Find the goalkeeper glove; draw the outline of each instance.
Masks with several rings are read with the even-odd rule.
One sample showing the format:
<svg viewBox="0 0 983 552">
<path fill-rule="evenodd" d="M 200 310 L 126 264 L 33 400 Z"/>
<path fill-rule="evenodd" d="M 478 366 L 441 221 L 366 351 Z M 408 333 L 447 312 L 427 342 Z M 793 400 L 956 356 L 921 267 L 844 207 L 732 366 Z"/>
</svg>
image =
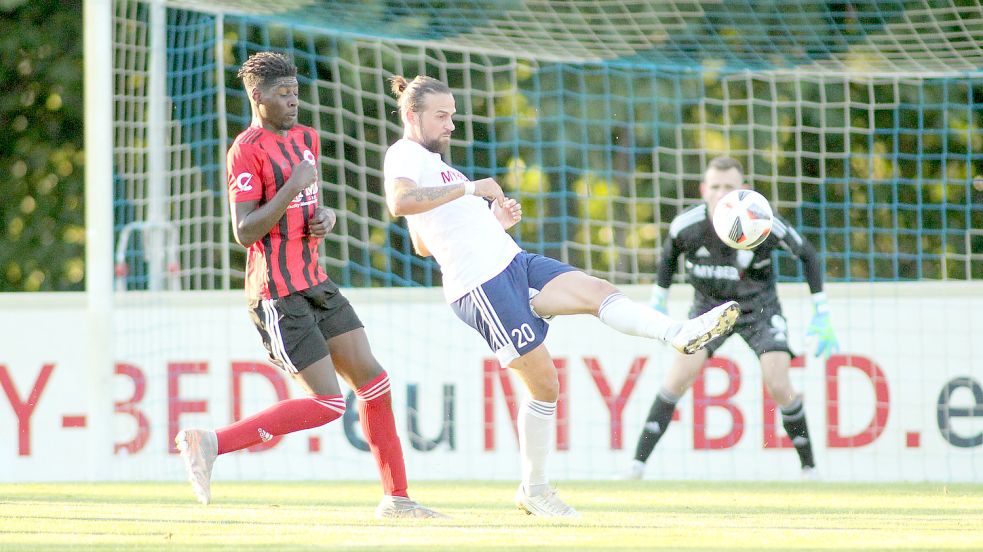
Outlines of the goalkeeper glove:
<svg viewBox="0 0 983 552">
<path fill-rule="evenodd" d="M 814 309 L 814 313 L 806 333 L 807 336 L 814 336 L 817 340 L 815 355 L 817 357 L 828 358 L 830 355 L 839 351 L 839 345 L 832 327 L 828 306 L 825 293 L 821 292 L 812 295 Z"/>
<path fill-rule="evenodd" d="M 667 288 L 663 288 L 657 285 L 653 285 L 652 291 L 649 304 L 651 308 L 666 315 L 667 313 L 667 306 L 668 290 Z"/>
</svg>

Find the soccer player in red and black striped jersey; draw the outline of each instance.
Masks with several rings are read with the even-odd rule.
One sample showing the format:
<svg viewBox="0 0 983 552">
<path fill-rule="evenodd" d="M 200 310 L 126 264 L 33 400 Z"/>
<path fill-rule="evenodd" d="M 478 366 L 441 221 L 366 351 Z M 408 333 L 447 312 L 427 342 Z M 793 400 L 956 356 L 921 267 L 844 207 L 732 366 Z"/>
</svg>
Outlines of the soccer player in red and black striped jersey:
<svg viewBox="0 0 983 552">
<path fill-rule="evenodd" d="M 277 436 L 322 425 L 341 417 L 346 408 L 335 371 L 357 392 L 360 421 L 382 478 L 384 496 L 376 511 L 377 518 L 446 517 L 409 499 L 402 450 L 395 428 L 388 375 L 373 356 L 363 325 L 350 304 L 318 263 L 318 245 L 336 222 L 334 211 L 319 205 L 319 138 L 314 129 L 297 124 L 299 87 L 296 67 L 283 53 L 261 52 L 250 56 L 239 71 L 252 107 L 252 124 L 237 137 L 227 154 L 230 204 L 236 240 L 247 249 L 246 291 L 251 315 L 274 364 L 290 374 L 306 393 L 305 397 L 282 401 L 258 413 L 216 430 L 184 429 L 175 438 L 199 501 L 209 504 L 212 463 L 218 455 L 244 449 Z"/>
</svg>

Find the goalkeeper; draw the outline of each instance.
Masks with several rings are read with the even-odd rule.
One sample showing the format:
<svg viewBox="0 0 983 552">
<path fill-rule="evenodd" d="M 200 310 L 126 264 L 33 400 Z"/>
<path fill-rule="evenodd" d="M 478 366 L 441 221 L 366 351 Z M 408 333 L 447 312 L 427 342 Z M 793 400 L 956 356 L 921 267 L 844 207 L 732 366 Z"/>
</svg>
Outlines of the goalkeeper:
<svg viewBox="0 0 983 552">
<path fill-rule="evenodd" d="M 759 357 L 763 379 L 769 393 L 781 409 L 783 425 L 798 453 L 804 479 L 814 477 L 815 462 L 802 399 L 794 390 L 789 379 L 789 369 L 793 354 L 788 344 L 787 325 L 778 299 L 772 263 L 772 252 L 780 248 L 788 251 L 803 263 L 813 302 L 814 314 L 807 333 L 817 338 L 816 356 L 827 357 L 839 349 L 831 326 L 819 258 L 811 243 L 800 235 L 784 220 L 776 215 L 770 237 L 754 250 L 736 250 L 724 244 L 716 235 L 711 224 L 713 209 L 718 200 L 735 189 L 746 188 L 741 164 L 732 158 L 720 157 L 710 160 L 700 187 L 703 203 L 683 212 L 671 222 L 651 298 L 651 307 L 665 313 L 668 291 L 680 254 L 685 256 L 688 277 L 695 294 L 690 316 L 698 315 L 722 303 L 733 300 L 740 304 L 741 312 L 734 329 Z M 671 421 L 677 402 L 693 383 L 707 359 L 721 346 L 728 336 L 724 335 L 711 341 L 707 347 L 690 355 L 677 355 L 650 410 L 638 441 L 634 458 L 626 476 L 641 480 L 646 462 Z"/>
</svg>

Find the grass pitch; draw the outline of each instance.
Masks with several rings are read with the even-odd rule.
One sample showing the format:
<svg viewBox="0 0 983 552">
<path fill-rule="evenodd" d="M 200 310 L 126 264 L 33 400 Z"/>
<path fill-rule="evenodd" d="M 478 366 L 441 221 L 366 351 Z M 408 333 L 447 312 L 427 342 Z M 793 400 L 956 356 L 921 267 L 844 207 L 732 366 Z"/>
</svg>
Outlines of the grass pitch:
<svg viewBox="0 0 983 552">
<path fill-rule="evenodd" d="M 790 483 L 634 482 L 599 482 L 558 482 L 561 495 L 584 515 L 579 521 L 544 520 L 524 515 L 510 504 L 515 484 L 499 482 L 416 482 L 410 487 L 414 498 L 454 517 L 441 521 L 375 520 L 372 513 L 380 495 L 376 482 L 244 483 L 216 482 L 212 506 L 197 505 L 187 484 L 169 483 L 111 484 L 0 484 L 0 550 L 259 550 L 445 550 L 452 551 L 529 550 L 741 550 L 750 551 L 783 550 L 983 550 L 983 485 Z"/>
</svg>

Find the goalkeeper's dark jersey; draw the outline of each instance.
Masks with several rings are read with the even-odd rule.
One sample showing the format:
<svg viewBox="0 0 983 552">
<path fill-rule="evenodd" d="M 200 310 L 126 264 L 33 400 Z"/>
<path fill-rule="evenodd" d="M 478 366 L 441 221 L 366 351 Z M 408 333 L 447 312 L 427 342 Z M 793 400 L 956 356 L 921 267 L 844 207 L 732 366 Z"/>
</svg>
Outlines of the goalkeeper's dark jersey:
<svg viewBox="0 0 983 552">
<path fill-rule="evenodd" d="M 744 313 L 753 312 L 778 299 L 773 266 L 773 252 L 781 247 L 803 262 L 807 280 L 812 293 L 822 292 L 822 271 L 816 252 L 810 242 L 801 236 L 781 217 L 776 216 L 770 236 L 754 250 L 736 250 L 723 243 L 714 233 L 705 202 L 681 213 L 671 222 L 669 233 L 664 242 L 656 281 L 660 287 L 668 288 L 676 271 L 679 257 L 684 255 L 687 278 L 696 291 L 695 302 L 717 305 L 730 300 L 738 301 Z"/>
</svg>

